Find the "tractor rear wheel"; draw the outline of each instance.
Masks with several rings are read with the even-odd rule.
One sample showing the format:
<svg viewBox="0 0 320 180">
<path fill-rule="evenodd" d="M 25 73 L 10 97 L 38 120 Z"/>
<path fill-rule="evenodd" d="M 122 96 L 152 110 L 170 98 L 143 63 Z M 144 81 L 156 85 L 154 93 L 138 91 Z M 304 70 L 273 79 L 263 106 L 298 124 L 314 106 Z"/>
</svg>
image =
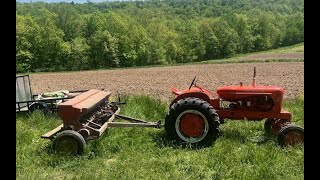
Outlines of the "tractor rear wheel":
<svg viewBox="0 0 320 180">
<path fill-rule="evenodd" d="M 304 145 L 304 130 L 302 127 L 291 125 L 287 126 L 285 126 L 279 131 L 278 138 L 278 144 L 282 147 L 290 146 L 294 146 L 300 144 Z"/>
<path fill-rule="evenodd" d="M 53 147 L 55 151 L 56 152 L 63 155 L 79 155 L 83 153 L 84 152 L 85 144 L 86 144 L 84 139 L 82 136 L 82 135 L 75 131 L 71 130 L 65 130 L 58 134 L 56 138 L 53 141 Z"/>
<path fill-rule="evenodd" d="M 203 147 L 210 146 L 217 138 L 220 132 L 219 127 L 220 123 L 218 115 L 212 106 L 207 102 L 199 98 L 189 97 L 178 101 L 171 106 L 166 116 L 165 121 L 165 130 L 169 138 L 177 140 L 181 142 L 185 145 L 187 144 L 193 147 Z"/>
</svg>

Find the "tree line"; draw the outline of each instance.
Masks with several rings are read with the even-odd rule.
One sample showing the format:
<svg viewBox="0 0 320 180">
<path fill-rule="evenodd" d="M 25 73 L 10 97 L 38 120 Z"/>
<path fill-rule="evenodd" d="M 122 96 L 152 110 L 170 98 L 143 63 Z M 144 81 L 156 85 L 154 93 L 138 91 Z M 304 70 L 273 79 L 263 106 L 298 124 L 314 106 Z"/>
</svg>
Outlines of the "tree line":
<svg viewBox="0 0 320 180">
<path fill-rule="evenodd" d="M 81 4 L 72 3 L 45 3 L 41 2 L 25 3 L 16 3 L 16 72 L 63 71 L 84 70 L 106 68 L 171 64 L 192 62 L 229 57 L 235 54 L 251 52 L 270 49 L 299 43 L 304 41 L 304 0 L 148 0 L 146 1 L 114 2 L 95 3 L 89 2 Z"/>
</svg>

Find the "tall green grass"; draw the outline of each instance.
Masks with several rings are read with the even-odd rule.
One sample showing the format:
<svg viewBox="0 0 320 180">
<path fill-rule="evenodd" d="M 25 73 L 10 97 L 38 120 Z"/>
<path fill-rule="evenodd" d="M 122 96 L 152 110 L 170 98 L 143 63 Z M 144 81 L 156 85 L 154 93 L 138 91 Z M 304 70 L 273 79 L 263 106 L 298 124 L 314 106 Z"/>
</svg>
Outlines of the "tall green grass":
<svg viewBox="0 0 320 180">
<path fill-rule="evenodd" d="M 303 43 L 299 43 L 291 46 L 283 47 L 280 48 L 267 51 L 268 52 L 272 52 L 276 53 L 274 52 L 283 53 L 291 53 L 300 52 L 304 52 L 304 41 Z"/>
<path fill-rule="evenodd" d="M 263 121 L 252 122 L 242 121 L 228 121 L 221 126 L 221 135 L 215 143 L 210 147 L 197 150 L 179 147 L 167 140 L 164 129 L 146 128 L 116 128 L 110 129 L 99 139 L 88 142 L 84 155 L 77 157 L 64 157 L 51 153 L 51 142 L 39 137 L 63 122 L 54 115 L 46 116 L 39 112 L 36 112 L 30 116 L 18 115 L 16 119 L 16 179 L 171 179 L 257 179 L 284 179 L 297 180 L 304 179 L 304 147 L 292 147 L 283 149 L 278 146 L 275 137 L 266 136 L 263 127 Z M 164 120 L 168 104 L 143 96 L 135 96 L 128 99 L 128 104 L 121 107 L 121 114 L 152 121 Z M 303 126 L 304 118 L 304 96 L 284 102 L 284 108 L 293 113 L 293 123 Z"/>
<path fill-rule="evenodd" d="M 246 57 L 249 57 L 253 55 L 262 54 L 273 54 L 292 53 L 303 53 L 304 51 L 304 43 L 300 43 L 293 45 L 270 50 L 254 52 L 243 54 L 237 54 L 232 57 L 228 58 L 202 61 L 194 63 L 192 64 L 215 64 L 234 63 L 245 63 L 264 62 L 304 62 L 304 59 L 297 58 L 297 59 L 291 58 L 293 59 L 260 59 L 254 60 L 250 59 L 246 59 Z"/>
</svg>

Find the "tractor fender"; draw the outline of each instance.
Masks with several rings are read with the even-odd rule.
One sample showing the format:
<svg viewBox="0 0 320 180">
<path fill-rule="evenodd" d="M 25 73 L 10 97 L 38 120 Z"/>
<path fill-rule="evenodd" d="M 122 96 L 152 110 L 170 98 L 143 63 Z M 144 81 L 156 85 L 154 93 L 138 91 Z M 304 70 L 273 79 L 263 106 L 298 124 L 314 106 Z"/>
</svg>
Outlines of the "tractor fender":
<svg viewBox="0 0 320 180">
<path fill-rule="evenodd" d="M 177 96 L 171 103 L 169 107 L 170 107 L 179 100 L 182 99 L 184 99 L 188 97 L 192 97 L 199 98 L 209 103 L 210 105 L 210 99 L 208 95 L 202 92 L 187 92 L 189 93 L 184 93 L 180 95 Z"/>
</svg>

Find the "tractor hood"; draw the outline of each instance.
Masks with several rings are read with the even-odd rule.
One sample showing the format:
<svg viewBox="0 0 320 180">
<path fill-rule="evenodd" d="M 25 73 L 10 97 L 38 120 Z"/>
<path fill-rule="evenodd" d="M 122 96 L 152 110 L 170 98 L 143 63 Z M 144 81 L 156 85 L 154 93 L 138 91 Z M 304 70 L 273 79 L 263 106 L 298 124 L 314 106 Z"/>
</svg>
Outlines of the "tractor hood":
<svg viewBox="0 0 320 180">
<path fill-rule="evenodd" d="M 250 96 L 257 95 L 266 95 L 282 97 L 284 93 L 284 89 L 280 87 L 274 86 L 243 86 L 239 85 L 241 86 L 224 86 L 217 89 L 217 93 L 220 97 L 220 98 L 232 100 L 233 99 L 245 98 Z"/>
</svg>

